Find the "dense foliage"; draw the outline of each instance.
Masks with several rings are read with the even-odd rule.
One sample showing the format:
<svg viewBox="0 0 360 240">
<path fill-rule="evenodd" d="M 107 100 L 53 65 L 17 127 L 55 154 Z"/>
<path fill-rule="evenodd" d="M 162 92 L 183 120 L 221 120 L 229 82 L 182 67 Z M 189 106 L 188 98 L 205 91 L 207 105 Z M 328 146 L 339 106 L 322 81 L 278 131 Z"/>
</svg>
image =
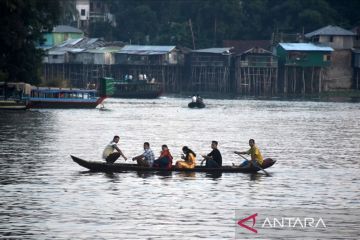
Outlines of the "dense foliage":
<svg viewBox="0 0 360 240">
<path fill-rule="evenodd" d="M 41 58 L 42 52 L 35 47 L 42 39 L 41 31 L 45 29 L 51 29 L 54 22 L 57 18 L 58 9 L 58 1 L 38 0 L 1 0 L 0 5 L 0 81 L 22 81 L 35 84 L 38 80 L 38 73 L 41 62 Z"/>
<path fill-rule="evenodd" d="M 116 1 L 104 0 L 109 6 L 111 12 L 116 16 L 116 26 L 106 23 L 99 22 L 90 25 L 90 37 L 103 37 L 107 40 L 118 40 L 134 44 L 147 44 L 178 45 L 193 48 L 220 47 L 224 39 L 270 39 L 273 32 L 284 32 L 291 33 L 308 32 L 329 24 L 338 25 L 348 29 L 360 25 L 360 15 L 358 11 L 360 7 L 360 1 L 356 0 L 339 1 L 335 0 L 122 0 Z M 38 79 L 42 52 L 35 47 L 42 40 L 41 31 L 51 29 L 54 24 L 66 24 L 75 20 L 77 14 L 74 0 L 59 0 L 55 1 L 43 0 L 1 0 L 0 8 L 0 81 L 22 81 L 32 83 L 36 83 Z"/>
<path fill-rule="evenodd" d="M 109 34 L 109 30 L 102 27 L 98 30 L 103 31 L 103 35 L 112 40 L 116 39 L 135 44 L 172 44 L 186 46 L 192 48 L 219 47 L 224 39 L 270 39 L 273 32 L 282 32 L 295 33 L 308 32 L 330 24 L 342 26 L 348 29 L 360 24 L 360 15 L 358 11 L 360 7 L 360 1 L 356 0 L 339 1 L 335 0 L 172 0 L 124 0 L 120 1 L 109 1 L 111 12 L 116 15 L 117 25 Z"/>
</svg>

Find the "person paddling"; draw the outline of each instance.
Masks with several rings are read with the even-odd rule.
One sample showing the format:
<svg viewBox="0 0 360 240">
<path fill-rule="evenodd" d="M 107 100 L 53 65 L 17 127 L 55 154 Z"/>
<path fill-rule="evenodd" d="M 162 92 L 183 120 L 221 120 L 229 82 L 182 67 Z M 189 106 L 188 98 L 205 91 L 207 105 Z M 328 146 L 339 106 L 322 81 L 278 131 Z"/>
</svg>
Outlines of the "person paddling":
<svg viewBox="0 0 360 240">
<path fill-rule="evenodd" d="M 261 167 L 263 163 L 263 158 L 259 149 L 255 144 L 255 140 L 254 139 L 250 139 L 249 142 L 250 149 L 247 151 L 242 152 L 236 151 L 233 152 L 241 156 L 241 154 L 247 154 L 251 155 L 251 161 L 246 160 L 238 166 L 241 167 L 251 167 L 251 165 L 255 165 L 255 166 L 259 165 Z"/>
<path fill-rule="evenodd" d="M 206 165 L 204 165 L 208 168 L 218 168 L 222 166 L 222 157 L 220 152 L 218 149 L 218 142 L 216 141 L 212 141 L 211 146 L 212 150 L 213 149 L 210 153 L 206 155 L 202 155 L 202 156 L 204 159 L 201 163 L 202 166 L 204 160 L 205 162 L 206 160 Z"/>
<path fill-rule="evenodd" d="M 127 159 L 117 145 L 117 144 L 119 141 L 120 137 L 116 135 L 117 136 L 114 136 L 112 141 L 106 146 L 103 152 L 103 159 L 105 159 L 107 163 L 113 164 L 111 163 L 113 163 L 122 155 L 126 162 Z"/>
</svg>

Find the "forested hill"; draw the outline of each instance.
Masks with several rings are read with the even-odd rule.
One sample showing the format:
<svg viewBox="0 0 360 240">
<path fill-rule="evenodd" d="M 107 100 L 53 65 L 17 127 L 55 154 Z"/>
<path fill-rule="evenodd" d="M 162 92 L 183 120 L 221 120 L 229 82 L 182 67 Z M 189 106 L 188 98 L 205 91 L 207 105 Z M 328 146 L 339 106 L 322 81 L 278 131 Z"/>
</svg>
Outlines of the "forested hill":
<svg viewBox="0 0 360 240">
<path fill-rule="evenodd" d="M 224 39 L 270 39 L 272 32 L 276 31 L 292 33 L 308 32 L 327 25 L 337 25 L 349 29 L 360 24 L 360 0 L 341 1 L 337 0 L 171 0 L 129 0 L 115 1 L 107 0 L 111 11 L 116 17 L 117 26 L 113 28 L 105 24 L 96 24 L 91 27 L 90 34 L 95 37 L 103 36 L 109 40 L 120 40 L 137 44 L 151 44 L 180 45 L 193 48 L 192 32 L 196 48 L 201 48 L 221 46 Z"/>
</svg>

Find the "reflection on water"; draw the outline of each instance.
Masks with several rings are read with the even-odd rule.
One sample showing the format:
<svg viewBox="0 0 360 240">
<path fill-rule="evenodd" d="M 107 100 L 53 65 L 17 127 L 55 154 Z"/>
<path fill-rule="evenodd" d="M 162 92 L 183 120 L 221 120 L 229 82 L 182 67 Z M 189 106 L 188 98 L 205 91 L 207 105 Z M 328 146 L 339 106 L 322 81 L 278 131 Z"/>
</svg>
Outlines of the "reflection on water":
<svg viewBox="0 0 360 240">
<path fill-rule="evenodd" d="M 1 195 L 0 234 L 1 238 L 42 239 L 97 239 L 190 239 L 196 238 L 217 239 L 231 239 L 235 237 L 234 219 L 235 209 L 245 206 L 289 208 L 294 207 L 308 207 L 331 208 L 343 207 L 356 208 L 360 207 L 360 124 L 360 105 L 356 103 L 342 103 L 230 100 L 207 100 L 207 108 L 199 110 L 187 109 L 187 99 L 162 98 L 155 100 L 138 100 L 108 99 L 105 104 L 107 111 L 97 109 L 87 110 L 48 110 L 17 112 L 0 112 L 0 181 Z M 135 172 L 113 173 L 89 173 L 70 160 L 70 154 L 91 160 L 100 160 L 102 149 L 116 133 L 120 135 L 120 147 L 128 158 L 135 156 L 142 152 L 142 142 L 149 141 L 154 152 L 158 153 L 162 144 L 167 144 L 175 160 L 180 158 L 182 146 L 187 145 L 198 154 L 209 154 L 211 140 L 218 140 L 225 165 L 240 164 L 243 160 L 234 154 L 233 150 L 246 150 L 249 137 L 255 139 L 264 156 L 276 159 L 278 163 L 266 170 L 272 175 L 268 177 L 260 172 L 256 174 L 228 173 L 219 174 L 199 173 L 166 173 L 162 172 L 146 173 Z"/>
</svg>

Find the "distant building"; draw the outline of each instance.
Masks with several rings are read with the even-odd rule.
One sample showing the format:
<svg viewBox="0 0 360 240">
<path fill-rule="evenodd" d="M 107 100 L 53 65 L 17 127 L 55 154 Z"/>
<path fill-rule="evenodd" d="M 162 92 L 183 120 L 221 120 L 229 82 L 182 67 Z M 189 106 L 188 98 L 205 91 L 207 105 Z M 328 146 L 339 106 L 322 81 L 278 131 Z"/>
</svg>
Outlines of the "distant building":
<svg viewBox="0 0 360 240">
<path fill-rule="evenodd" d="M 144 45 L 126 45 L 116 53 L 116 64 L 139 65 L 166 65 L 183 64 L 184 57 L 176 47 L 177 46 L 166 46 Z"/>
<path fill-rule="evenodd" d="M 256 48 L 263 49 L 269 51 L 271 51 L 271 41 L 269 40 L 224 40 L 223 43 L 223 47 L 230 48 L 232 48 L 232 52 L 237 55 L 237 54 L 241 54 L 251 49 Z"/>
<path fill-rule="evenodd" d="M 331 52 L 334 51 L 332 47 L 321 45 L 317 45 L 310 43 L 279 43 L 276 49 L 276 54 L 278 58 L 279 65 L 285 66 L 306 67 L 321 67 L 330 66 L 331 60 Z"/>
<path fill-rule="evenodd" d="M 277 86 L 278 64 L 277 57 L 271 52 L 262 48 L 255 47 L 235 56 L 235 81 L 236 93 L 239 93 L 243 95 L 260 96 L 269 96 L 277 94 Z"/>
<path fill-rule="evenodd" d="M 147 78 L 162 84 L 164 90 L 167 91 L 174 92 L 178 91 L 182 88 L 182 84 L 181 80 L 183 75 L 184 61 L 184 55 L 183 50 L 178 48 L 175 46 L 166 46 L 144 45 L 126 45 L 114 55 L 116 64 L 121 66 L 123 78 L 127 75 L 132 76 L 134 80 L 139 79 L 145 75 Z"/>
<path fill-rule="evenodd" d="M 353 32 L 342 28 L 337 26 L 330 26 L 330 25 L 306 34 L 305 33 L 305 37 L 314 43 L 318 43 L 327 44 L 335 50 L 331 55 L 331 63 L 330 67 L 326 69 L 325 74 L 325 80 L 326 82 L 324 86 L 324 90 L 346 89 L 350 89 L 352 84 L 352 80 L 353 70 L 351 64 L 352 51 L 350 50 L 354 47 L 354 43 L 356 34 Z"/>
<path fill-rule="evenodd" d="M 187 84 L 187 90 L 193 92 L 207 92 L 228 93 L 232 93 L 232 87 L 230 75 L 232 55 L 231 48 L 210 48 L 206 49 L 202 49 L 196 50 L 191 51 L 190 56 L 190 80 Z"/>
<path fill-rule="evenodd" d="M 77 23 L 79 28 L 87 32 L 90 24 L 96 22 L 105 22 L 107 21 L 114 25 L 116 25 L 115 19 L 114 17 L 110 12 L 108 5 L 106 1 L 100 0 L 76 0 L 76 8 L 79 14 L 78 21 Z"/>
<path fill-rule="evenodd" d="M 54 63 L 58 64 L 71 63 L 75 63 L 90 64 L 94 62 L 93 57 L 89 58 L 82 58 L 80 53 L 84 52 L 84 51 L 93 49 L 104 46 L 105 42 L 97 38 L 81 38 L 77 39 L 70 39 L 48 49 L 45 56 L 43 60 L 44 63 L 50 63 L 50 64 Z"/>
<path fill-rule="evenodd" d="M 331 53 L 334 51 L 332 47 L 321 45 L 316 45 L 312 43 L 279 43 L 275 50 L 275 54 L 277 55 L 278 59 L 279 70 L 278 85 L 279 90 L 285 94 L 303 94 L 308 93 L 321 92 L 327 85 L 323 83 L 326 78 L 324 70 L 331 65 Z"/>
<path fill-rule="evenodd" d="M 84 32 L 79 29 L 70 26 L 62 25 L 58 25 L 53 28 L 52 32 L 47 32 L 43 33 L 43 38 L 44 36 L 45 42 L 43 43 L 43 47 L 51 47 L 59 44 L 70 39 L 78 39 L 84 37 Z"/>
<path fill-rule="evenodd" d="M 305 37 L 314 43 L 325 43 L 329 45 L 331 47 L 336 50 L 343 49 L 349 49 L 353 48 L 354 44 L 354 38 L 356 34 L 351 31 L 342 28 L 337 26 L 333 26 L 329 25 L 329 26 L 324 27 L 309 33 L 305 34 Z"/>
</svg>

